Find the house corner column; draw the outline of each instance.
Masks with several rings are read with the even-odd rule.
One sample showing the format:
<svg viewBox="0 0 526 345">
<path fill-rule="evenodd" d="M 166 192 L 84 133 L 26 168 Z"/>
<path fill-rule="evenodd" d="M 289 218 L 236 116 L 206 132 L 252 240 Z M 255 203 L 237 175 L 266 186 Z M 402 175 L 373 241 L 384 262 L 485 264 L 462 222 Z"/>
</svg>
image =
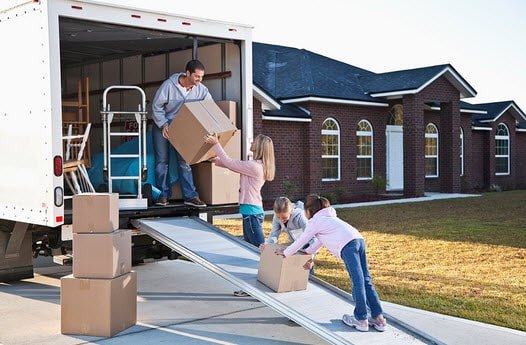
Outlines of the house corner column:
<svg viewBox="0 0 526 345">
<path fill-rule="evenodd" d="M 453 102 L 441 103 L 441 108 L 439 138 L 439 165 L 440 187 L 440 192 L 447 193 L 460 193 L 460 117 L 459 102 Z"/>
<path fill-rule="evenodd" d="M 404 160 L 404 195 L 410 197 L 419 197 L 424 195 L 425 189 L 425 172 L 424 135 L 424 118 L 423 101 L 418 94 L 416 95 L 408 95 L 403 97 L 404 117 L 403 132 Z"/>
</svg>

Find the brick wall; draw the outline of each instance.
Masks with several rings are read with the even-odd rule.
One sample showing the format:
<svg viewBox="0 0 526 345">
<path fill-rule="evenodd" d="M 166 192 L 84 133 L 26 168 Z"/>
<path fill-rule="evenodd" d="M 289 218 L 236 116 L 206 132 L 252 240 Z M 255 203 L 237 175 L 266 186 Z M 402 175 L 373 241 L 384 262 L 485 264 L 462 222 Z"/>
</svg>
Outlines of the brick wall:
<svg viewBox="0 0 526 345">
<path fill-rule="evenodd" d="M 465 151 L 471 151 L 471 158 L 470 162 L 466 161 L 466 166 L 468 169 L 465 174 L 465 180 L 469 181 L 470 189 L 476 191 L 485 190 L 487 182 L 486 180 L 487 158 L 486 159 L 487 153 L 485 150 L 486 142 L 490 136 L 489 131 L 475 130 L 471 131 L 471 141 L 466 141 L 465 147 Z"/>
<path fill-rule="evenodd" d="M 516 132 L 515 138 L 516 148 L 516 155 L 514 160 L 516 164 L 516 168 L 515 170 L 517 175 L 516 182 L 516 188 L 521 189 L 526 189 L 526 132 Z"/>
<path fill-rule="evenodd" d="M 308 123 L 266 120 L 261 121 L 261 109 L 259 103 L 254 100 L 254 134 L 257 128 L 261 128 L 261 132 L 271 137 L 274 141 L 276 160 L 276 177 L 274 181 L 265 183 L 262 193 L 265 200 L 271 200 L 284 193 L 283 186 L 292 184 L 294 190 L 292 198 L 301 198 L 311 193 L 331 194 L 338 197 L 340 202 L 344 202 L 352 197 L 358 197 L 374 193 L 370 180 L 358 181 L 356 177 L 356 128 L 359 120 L 366 120 L 370 122 L 373 128 L 373 164 L 374 174 L 385 176 L 385 128 L 388 117 L 389 107 L 370 107 L 328 104 L 324 103 L 310 103 L 301 105 L 311 112 L 312 122 Z M 340 128 L 340 181 L 322 181 L 321 160 L 321 130 L 323 122 L 329 117 L 335 119 Z"/>
</svg>

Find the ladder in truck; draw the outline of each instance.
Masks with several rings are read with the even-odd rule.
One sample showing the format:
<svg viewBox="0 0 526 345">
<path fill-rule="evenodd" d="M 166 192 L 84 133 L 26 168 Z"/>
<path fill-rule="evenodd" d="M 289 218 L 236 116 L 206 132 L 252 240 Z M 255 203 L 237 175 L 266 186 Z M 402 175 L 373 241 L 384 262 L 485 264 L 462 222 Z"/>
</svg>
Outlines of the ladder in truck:
<svg viewBox="0 0 526 345">
<path fill-rule="evenodd" d="M 259 252 L 255 247 L 195 217 L 173 217 L 171 218 L 147 218 L 130 220 L 135 227 L 196 263 L 236 285 L 258 300 L 332 344 L 387 344 L 391 345 L 432 344 L 443 344 L 426 334 L 392 317 L 387 314 L 388 325 L 386 331 L 382 333 L 372 330 L 365 333 L 359 332 L 345 325 L 341 320 L 343 314 L 350 313 L 354 310 L 350 295 L 316 277 L 310 277 L 307 290 L 282 293 L 275 293 L 256 279 L 259 263 Z"/>
<path fill-rule="evenodd" d="M 123 210 L 138 209 L 147 209 L 147 199 L 142 196 L 142 182 L 146 180 L 147 176 L 146 145 L 146 97 L 144 91 L 140 88 L 136 86 L 115 85 L 105 89 L 103 95 L 103 103 L 101 112 L 103 125 L 104 159 L 103 171 L 104 177 L 108 183 L 108 192 L 113 193 L 113 181 L 118 180 L 135 180 L 137 184 L 137 190 L 136 194 L 119 194 L 119 209 Z M 112 110 L 107 98 L 108 93 L 113 90 L 118 90 L 123 91 L 130 90 L 134 90 L 139 92 L 141 96 L 141 102 L 138 106 L 136 111 Z M 138 145 L 136 153 L 112 153 L 112 138 L 137 137 L 137 141 Z M 112 175 L 112 159 L 127 160 L 137 160 L 137 173 L 129 175 Z M 138 132 L 112 131 L 112 122 L 117 114 L 121 118 L 130 118 L 137 123 Z"/>
</svg>

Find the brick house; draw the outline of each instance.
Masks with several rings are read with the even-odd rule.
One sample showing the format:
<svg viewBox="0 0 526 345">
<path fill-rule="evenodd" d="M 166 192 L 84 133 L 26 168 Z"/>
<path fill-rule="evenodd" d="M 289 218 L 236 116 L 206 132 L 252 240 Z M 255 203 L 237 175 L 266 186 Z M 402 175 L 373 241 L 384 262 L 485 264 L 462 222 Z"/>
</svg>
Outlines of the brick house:
<svg viewBox="0 0 526 345">
<path fill-rule="evenodd" d="M 254 116 L 254 133 L 265 133 L 274 140 L 276 155 L 276 179 L 264 185 L 263 196 L 267 201 L 285 193 L 294 198 L 300 198 L 312 192 L 335 196 L 341 202 L 369 197 L 377 192 L 373 182 L 384 179 L 387 183 L 385 190 L 411 196 L 422 196 L 427 191 L 455 193 L 489 189 L 491 185 L 498 185 L 504 189 L 526 188 L 526 115 L 513 101 L 482 104 L 471 104 L 460 100 L 477 95 L 472 86 L 449 64 L 378 74 L 304 50 L 267 44 L 253 43 Z"/>
</svg>

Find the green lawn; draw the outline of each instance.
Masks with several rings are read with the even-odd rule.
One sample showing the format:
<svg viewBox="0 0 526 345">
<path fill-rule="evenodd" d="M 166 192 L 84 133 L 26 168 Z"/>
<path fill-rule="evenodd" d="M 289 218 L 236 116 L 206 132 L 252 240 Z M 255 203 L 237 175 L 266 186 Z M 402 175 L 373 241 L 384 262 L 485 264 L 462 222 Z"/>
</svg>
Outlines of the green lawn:
<svg viewBox="0 0 526 345">
<path fill-rule="evenodd" d="M 381 299 L 395 303 L 526 331 L 526 190 L 484 194 L 480 197 L 442 200 L 437 201 L 337 209 L 339 216 L 360 230 L 366 239 L 370 271 Z M 316 257 L 316 275 L 345 290 L 350 291 L 349 279 L 342 262 L 323 249 Z M 240 220 L 216 220 L 215 224 L 234 234 L 242 234 Z M 267 217 L 264 226 L 267 236 L 271 218 Z"/>
</svg>

